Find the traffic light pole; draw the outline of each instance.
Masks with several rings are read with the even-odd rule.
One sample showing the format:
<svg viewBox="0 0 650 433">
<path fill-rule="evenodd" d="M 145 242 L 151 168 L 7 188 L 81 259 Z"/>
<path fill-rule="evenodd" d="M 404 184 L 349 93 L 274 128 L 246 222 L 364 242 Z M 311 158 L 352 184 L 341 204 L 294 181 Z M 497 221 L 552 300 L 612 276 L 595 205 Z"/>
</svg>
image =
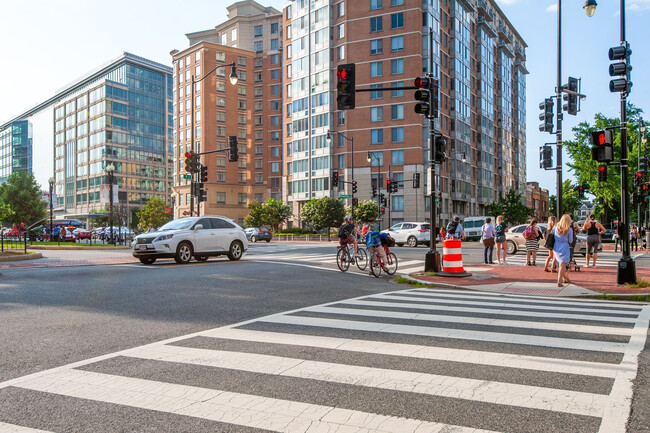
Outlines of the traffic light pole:
<svg viewBox="0 0 650 433">
<path fill-rule="evenodd" d="M 643 189 L 639 193 L 639 198 L 637 212 L 637 224 L 640 230 L 642 223 L 642 217 Z M 641 172 L 641 134 L 640 129 L 641 128 L 637 127 L 638 132 L 637 151 L 637 157 L 638 171 Z M 641 119 L 639 119 L 639 125 L 644 121 Z M 645 175 L 643 172 L 642 178 L 642 182 Z"/>
<path fill-rule="evenodd" d="M 556 188 L 556 216 L 558 223 L 563 215 L 562 211 L 563 203 L 562 197 L 563 195 L 562 186 L 562 125 L 562 89 L 561 66 L 561 0 L 558 0 L 557 41 L 557 74 L 556 97 L 557 101 L 556 116 Z"/>
</svg>

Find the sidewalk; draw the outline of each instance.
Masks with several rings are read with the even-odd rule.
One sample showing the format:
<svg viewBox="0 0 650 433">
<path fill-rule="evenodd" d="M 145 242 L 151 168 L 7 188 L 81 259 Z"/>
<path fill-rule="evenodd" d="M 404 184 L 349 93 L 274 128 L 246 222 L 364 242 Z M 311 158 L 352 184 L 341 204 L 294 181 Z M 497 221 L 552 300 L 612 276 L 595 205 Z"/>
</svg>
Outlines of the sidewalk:
<svg viewBox="0 0 650 433">
<path fill-rule="evenodd" d="M 580 271 L 572 271 L 568 273 L 568 278 L 573 282 L 562 287 L 557 286 L 557 273 L 545 272 L 543 264 L 534 267 L 515 265 L 476 265 L 464 268 L 467 272 L 472 274 L 468 277 L 449 277 L 418 275 L 411 276 L 418 281 L 474 290 L 520 294 L 530 294 L 560 296 L 593 296 L 601 294 L 617 294 L 622 295 L 645 294 L 650 293 L 650 288 L 631 288 L 617 285 L 617 267 L 611 266 L 581 267 Z M 637 267 L 637 278 L 643 278 L 650 281 L 650 269 L 641 269 Z"/>
</svg>

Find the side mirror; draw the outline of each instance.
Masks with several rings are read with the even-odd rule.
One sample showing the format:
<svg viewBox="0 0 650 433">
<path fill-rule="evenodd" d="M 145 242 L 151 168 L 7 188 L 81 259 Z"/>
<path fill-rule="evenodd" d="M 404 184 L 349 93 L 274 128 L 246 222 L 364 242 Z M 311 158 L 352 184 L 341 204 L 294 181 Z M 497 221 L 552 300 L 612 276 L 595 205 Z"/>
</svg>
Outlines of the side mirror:
<svg viewBox="0 0 650 433">
<path fill-rule="evenodd" d="M 203 225 L 201 224 L 196 224 L 193 229 L 193 230 L 197 231 L 195 230 L 199 230 L 203 229 Z"/>
</svg>

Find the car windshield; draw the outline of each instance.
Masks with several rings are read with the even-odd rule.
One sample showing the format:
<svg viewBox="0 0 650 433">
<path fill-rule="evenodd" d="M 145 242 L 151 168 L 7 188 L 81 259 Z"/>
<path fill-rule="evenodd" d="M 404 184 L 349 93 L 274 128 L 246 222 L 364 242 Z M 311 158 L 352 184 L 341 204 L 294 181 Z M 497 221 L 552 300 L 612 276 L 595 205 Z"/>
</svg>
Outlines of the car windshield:
<svg viewBox="0 0 650 433">
<path fill-rule="evenodd" d="M 157 231 L 177 230 L 182 229 L 188 229 L 195 221 L 195 219 L 186 218 L 188 219 L 180 219 L 171 221 L 160 227 Z"/>
</svg>

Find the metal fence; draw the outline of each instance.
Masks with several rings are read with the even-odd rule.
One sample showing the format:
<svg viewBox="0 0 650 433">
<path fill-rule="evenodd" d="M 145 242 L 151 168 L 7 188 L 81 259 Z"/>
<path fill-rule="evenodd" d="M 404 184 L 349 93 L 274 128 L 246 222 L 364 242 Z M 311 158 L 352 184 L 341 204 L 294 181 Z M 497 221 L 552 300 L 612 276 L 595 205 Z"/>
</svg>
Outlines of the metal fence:
<svg viewBox="0 0 650 433">
<path fill-rule="evenodd" d="M 7 252 L 27 252 L 27 233 L 22 235 L 17 235 L 13 236 L 0 233 L 0 250 L 2 253 Z"/>
</svg>

